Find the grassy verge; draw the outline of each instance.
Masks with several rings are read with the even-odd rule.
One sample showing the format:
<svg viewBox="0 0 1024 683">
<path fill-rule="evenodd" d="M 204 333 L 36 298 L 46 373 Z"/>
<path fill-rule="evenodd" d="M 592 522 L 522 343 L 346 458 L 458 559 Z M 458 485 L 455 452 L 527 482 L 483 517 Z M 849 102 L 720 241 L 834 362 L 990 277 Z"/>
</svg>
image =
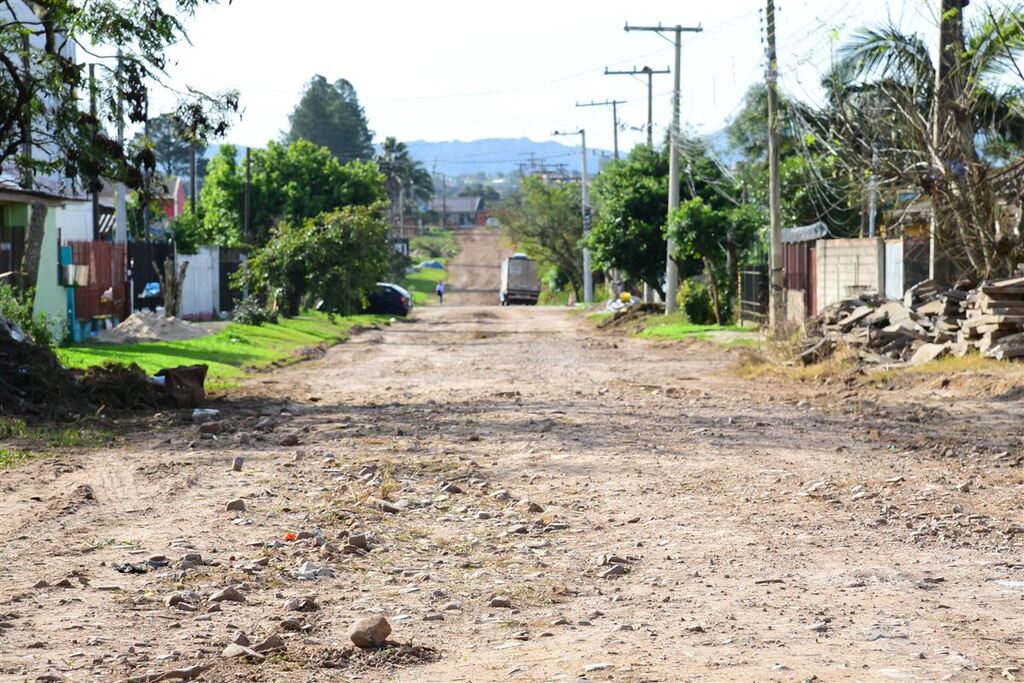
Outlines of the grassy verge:
<svg viewBox="0 0 1024 683">
<path fill-rule="evenodd" d="M 386 316 L 362 315 L 329 319 L 325 314 L 310 312 L 292 319 L 281 319 L 279 323 L 254 326 L 231 324 L 221 331 L 211 336 L 188 340 L 115 345 L 85 345 L 56 349 L 60 359 L 67 367 L 84 368 L 109 362 L 129 364 L 135 362 L 151 375 L 163 368 L 204 363 L 209 366 L 207 387 L 211 389 L 226 389 L 237 385 L 248 369 L 264 367 L 296 358 L 295 352 L 303 348 L 344 340 L 355 326 L 372 324 L 386 320 Z"/>
<path fill-rule="evenodd" d="M 758 329 L 754 326 L 749 324 L 735 325 L 704 325 L 691 323 L 681 313 L 668 316 L 654 317 L 648 317 L 643 329 L 638 332 L 637 336 L 650 339 L 681 340 L 691 339 L 712 340 L 722 338 L 731 344 L 752 344 L 757 342 Z"/>
<path fill-rule="evenodd" d="M 400 283 L 412 294 L 414 305 L 431 305 L 436 299 L 435 288 L 438 282 L 446 279 L 448 274 L 446 270 L 430 268 L 424 268 L 417 272 L 407 274 Z M 446 259 L 437 259 L 443 263 Z"/>
<path fill-rule="evenodd" d="M 427 229 L 424 235 L 412 237 L 409 242 L 410 251 L 415 263 L 424 260 L 450 258 L 458 252 L 457 240 L 453 231 L 436 227 Z"/>
</svg>

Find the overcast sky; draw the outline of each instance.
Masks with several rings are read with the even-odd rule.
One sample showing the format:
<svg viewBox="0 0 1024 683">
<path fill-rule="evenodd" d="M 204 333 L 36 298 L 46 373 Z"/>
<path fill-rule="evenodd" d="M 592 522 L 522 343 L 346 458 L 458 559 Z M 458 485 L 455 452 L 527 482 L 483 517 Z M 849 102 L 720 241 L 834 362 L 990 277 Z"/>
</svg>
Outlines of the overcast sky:
<svg viewBox="0 0 1024 683">
<path fill-rule="evenodd" d="M 202 9 L 189 24 L 191 43 L 174 49 L 170 69 L 173 82 L 211 91 L 230 87 L 240 89 L 244 113 L 227 138 L 233 143 L 260 146 L 280 135 L 307 79 L 318 73 L 332 80 L 344 77 L 354 84 L 378 140 L 389 134 L 403 140 L 470 140 L 489 137 L 525 137 L 550 140 L 553 130 L 585 126 L 590 144 L 610 150 L 612 143 L 611 107 L 576 108 L 574 103 L 613 98 L 628 101 L 619 108 L 623 126 L 640 128 L 646 121 L 646 86 L 630 76 L 603 76 L 604 69 L 669 68 L 674 57 L 671 42 L 655 33 L 624 32 L 624 23 L 703 25 L 703 34 L 684 34 L 682 68 L 684 124 L 708 134 L 724 126 L 750 84 L 763 78 L 763 0 L 636 0 L 630 3 L 519 0 L 515 2 L 452 1 L 424 2 L 317 0 L 236 0 L 230 5 Z M 783 89 L 800 97 L 814 97 L 819 74 L 828 65 L 835 43 L 858 27 L 892 18 L 906 26 L 934 33 L 934 0 L 778 0 L 778 36 Z M 659 134 L 669 124 L 671 75 L 655 76 L 655 126 Z M 642 131 L 620 132 L 620 146 L 626 150 L 643 139 Z"/>
</svg>

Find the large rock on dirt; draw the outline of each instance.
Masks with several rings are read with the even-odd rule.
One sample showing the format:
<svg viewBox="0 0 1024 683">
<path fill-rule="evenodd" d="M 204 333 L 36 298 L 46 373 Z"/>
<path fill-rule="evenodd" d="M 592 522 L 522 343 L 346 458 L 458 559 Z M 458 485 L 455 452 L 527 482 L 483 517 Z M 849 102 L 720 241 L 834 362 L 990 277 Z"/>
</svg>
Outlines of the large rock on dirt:
<svg viewBox="0 0 1024 683">
<path fill-rule="evenodd" d="M 226 504 L 226 511 L 246 511 L 246 504 L 241 498 L 237 498 L 230 501 Z"/>
<path fill-rule="evenodd" d="M 248 647 L 233 643 L 229 643 L 222 653 L 222 656 L 226 658 L 243 658 L 257 662 L 261 662 L 265 659 L 264 655 Z"/>
<path fill-rule="evenodd" d="M 381 615 L 373 615 L 362 618 L 353 624 L 349 631 L 349 636 L 354 645 L 361 648 L 373 648 L 382 646 L 392 631 L 391 627 L 387 620 Z"/>
<path fill-rule="evenodd" d="M 223 601 L 243 603 L 246 602 L 246 597 L 233 586 L 228 586 L 214 593 L 209 599 L 210 602 L 225 602 Z"/>
<path fill-rule="evenodd" d="M 949 344 L 928 343 L 923 345 L 915 352 L 910 361 L 911 365 L 918 366 L 941 358 L 949 354 L 951 349 Z"/>
</svg>

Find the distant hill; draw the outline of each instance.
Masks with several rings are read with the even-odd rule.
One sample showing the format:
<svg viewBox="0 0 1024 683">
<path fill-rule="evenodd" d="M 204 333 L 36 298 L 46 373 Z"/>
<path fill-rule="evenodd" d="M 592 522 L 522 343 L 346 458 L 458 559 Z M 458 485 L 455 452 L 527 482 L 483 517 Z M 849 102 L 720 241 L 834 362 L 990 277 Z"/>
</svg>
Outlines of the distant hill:
<svg viewBox="0 0 1024 683">
<path fill-rule="evenodd" d="M 528 171 L 532 159 L 535 164 L 544 164 L 551 168 L 561 163 L 567 165 L 568 170 L 578 172 L 582 163 L 579 148 L 552 141 L 536 142 L 526 138 L 493 138 L 470 141 L 454 141 L 434 142 L 419 140 L 406 143 L 413 158 L 423 163 L 429 170 L 433 170 L 436 162 L 436 172 L 452 176 L 470 175 L 482 172 L 489 175 L 518 172 L 522 163 Z M 612 157 L 610 150 L 588 150 L 588 170 L 595 172 L 601 161 Z"/>
<path fill-rule="evenodd" d="M 427 169 L 441 173 L 451 176 L 473 175 L 481 172 L 488 175 L 507 174 L 518 172 L 522 163 L 528 172 L 532 160 L 536 169 L 542 164 L 552 169 L 563 163 L 570 172 L 579 173 L 581 164 L 580 148 L 554 141 L 535 142 L 527 138 L 491 138 L 472 141 L 442 141 L 436 142 L 419 140 L 406 143 L 413 158 L 423 163 Z M 723 163 L 731 167 L 740 157 L 731 150 L 725 129 L 706 135 L 707 141 Z M 602 165 L 612 158 L 612 151 L 599 149 L 588 149 L 588 170 L 595 174 Z M 219 151 L 220 144 L 210 144 L 204 157 L 211 158 Z M 244 159 L 245 148 L 239 145 L 237 151 L 239 162 Z"/>
</svg>

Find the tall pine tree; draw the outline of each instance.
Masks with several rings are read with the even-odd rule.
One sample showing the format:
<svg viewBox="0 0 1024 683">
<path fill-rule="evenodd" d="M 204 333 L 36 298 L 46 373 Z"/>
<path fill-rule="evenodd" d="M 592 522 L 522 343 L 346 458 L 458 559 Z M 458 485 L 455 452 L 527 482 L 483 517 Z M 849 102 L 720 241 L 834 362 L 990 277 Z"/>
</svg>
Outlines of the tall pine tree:
<svg viewBox="0 0 1024 683">
<path fill-rule="evenodd" d="M 346 79 L 340 79 L 331 85 L 322 75 L 316 75 L 307 85 L 301 99 L 289 118 L 291 128 L 285 139 L 290 143 L 304 138 L 318 146 L 327 147 L 336 158 L 343 163 L 354 160 L 370 160 L 373 156 L 372 133 L 369 129 L 364 111 L 360 104 L 354 87 Z"/>
</svg>

